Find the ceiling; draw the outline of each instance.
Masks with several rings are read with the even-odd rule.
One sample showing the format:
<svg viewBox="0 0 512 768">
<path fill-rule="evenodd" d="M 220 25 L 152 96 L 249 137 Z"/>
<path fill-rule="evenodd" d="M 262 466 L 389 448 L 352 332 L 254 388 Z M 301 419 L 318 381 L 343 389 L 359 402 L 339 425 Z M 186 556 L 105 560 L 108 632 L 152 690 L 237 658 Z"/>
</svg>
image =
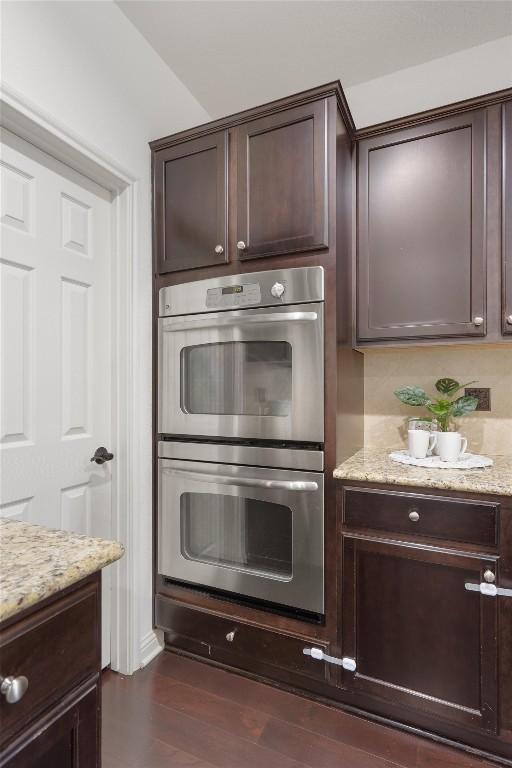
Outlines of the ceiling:
<svg viewBox="0 0 512 768">
<path fill-rule="evenodd" d="M 507 0 L 320 0 L 298 1 L 268 0 L 247 1 L 157 0 L 120 0 L 116 3 L 211 116 L 216 118 L 295 92 L 337 79 L 346 87 L 351 86 L 508 35 L 512 33 L 512 3 Z"/>
</svg>

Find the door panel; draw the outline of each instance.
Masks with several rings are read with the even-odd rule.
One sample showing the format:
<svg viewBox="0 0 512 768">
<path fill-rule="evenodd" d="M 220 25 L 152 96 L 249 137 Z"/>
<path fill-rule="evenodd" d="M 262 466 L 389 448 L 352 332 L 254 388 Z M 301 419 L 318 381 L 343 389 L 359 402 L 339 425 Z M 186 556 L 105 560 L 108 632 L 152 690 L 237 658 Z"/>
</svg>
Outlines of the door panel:
<svg viewBox="0 0 512 768">
<path fill-rule="evenodd" d="M 323 613 L 323 474 L 315 473 L 198 462 L 159 459 L 158 572 L 164 576 L 317 613 Z"/>
<path fill-rule="evenodd" d="M 100 700 L 101 692 L 98 684 L 68 704 L 60 704 L 48 712 L 23 732 L 22 736 L 10 743 L 0 757 L 0 768 L 99 768 L 101 763 L 100 730 Z"/>
<path fill-rule="evenodd" d="M 316 102 L 243 124 L 238 129 L 237 239 L 246 244 L 239 252 L 239 259 L 246 259 L 328 247 L 327 239 L 326 102 Z"/>
<path fill-rule="evenodd" d="M 188 317 L 159 318 L 159 407 L 158 430 L 163 434 L 304 441 L 322 443 L 324 438 L 323 411 L 323 303 L 310 304 L 193 315 Z"/>
<path fill-rule="evenodd" d="M 502 205 L 503 227 L 503 243 L 502 247 L 503 269 L 503 334 L 512 334 L 512 102 L 506 102 L 503 106 L 503 200 Z"/>
<path fill-rule="evenodd" d="M 343 607 L 343 655 L 356 658 L 356 673 L 342 672 L 342 687 L 379 699 L 402 705 L 452 721 L 495 732 L 497 723 L 497 693 L 496 682 L 497 660 L 497 601 L 465 590 L 465 582 L 481 583 L 486 567 L 496 569 L 496 559 L 491 556 L 487 561 L 475 555 L 458 554 L 448 551 L 358 537 L 344 536 L 343 570 L 346 589 Z"/>
<path fill-rule="evenodd" d="M 227 133 L 223 131 L 156 152 L 154 159 L 155 246 L 158 272 L 163 273 L 221 264 L 228 260 L 227 230 Z"/>
<path fill-rule="evenodd" d="M 358 338 L 362 340 L 472 335 L 484 336 L 486 332 L 485 317 L 485 113 L 481 110 L 361 141 L 358 148 Z"/>
<path fill-rule="evenodd" d="M 1 285 L 2 323 L 1 357 L 2 379 L 0 458 L 2 469 L 0 515 L 43 525 L 109 538 L 111 534 L 111 465 L 89 462 L 97 446 L 111 447 L 111 258 L 111 193 L 7 131 L 2 134 Z M 110 581 L 108 569 L 104 570 L 103 602 L 104 666 L 110 659 Z"/>
</svg>

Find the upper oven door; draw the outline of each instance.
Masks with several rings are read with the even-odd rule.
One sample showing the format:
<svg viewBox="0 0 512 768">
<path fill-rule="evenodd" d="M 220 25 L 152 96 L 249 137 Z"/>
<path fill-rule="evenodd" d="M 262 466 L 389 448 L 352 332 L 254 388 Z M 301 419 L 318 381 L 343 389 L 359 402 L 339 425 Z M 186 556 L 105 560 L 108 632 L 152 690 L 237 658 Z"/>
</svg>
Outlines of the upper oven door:
<svg viewBox="0 0 512 768">
<path fill-rule="evenodd" d="M 281 440 L 322 443 L 324 438 L 323 410 L 324 386 L 323 302 L 297 305 L 242 310 L 163 318 L 159 318 L 159 407 L 158 428 L 160 433 L 166 434 L 232 438 Z"/>
</svg>

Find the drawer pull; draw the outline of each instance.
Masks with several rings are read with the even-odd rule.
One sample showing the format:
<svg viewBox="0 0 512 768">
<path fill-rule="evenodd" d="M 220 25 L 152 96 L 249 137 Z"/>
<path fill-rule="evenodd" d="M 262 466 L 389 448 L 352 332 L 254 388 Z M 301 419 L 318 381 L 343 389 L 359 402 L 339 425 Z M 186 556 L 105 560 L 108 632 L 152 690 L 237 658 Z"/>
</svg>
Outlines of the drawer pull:
<svg viewBox="0 0 512 768">
<path fill-rule="evenodd" d="M 226 634 L 226 640 L 229 642 L 233 642 L 235 635 L 235 631 L 231 631 Z"/>
<path fill-rule="evenodd" d="M 486 569 L 483 576 L 484 577 L 484 581 L 488 583 L 494 583 L 495 581 L 495 575 L 490 569 Z"/>
<path fill-rule="evenodd" d="M 408 517 L 412 522 L 416 522 L 418 521 L 420 516 L 416 508 L 412 508 L 409 513 Z"/>
<path fill-rule="evenodd" d="M 28 679 L 24 676 L 10 676 L 3 678 L 0 677 L 0 694 L 4 696 L 8 704 L 13 704 L 18 702 L 22 699 L 28 688 Z"/>
</svg>

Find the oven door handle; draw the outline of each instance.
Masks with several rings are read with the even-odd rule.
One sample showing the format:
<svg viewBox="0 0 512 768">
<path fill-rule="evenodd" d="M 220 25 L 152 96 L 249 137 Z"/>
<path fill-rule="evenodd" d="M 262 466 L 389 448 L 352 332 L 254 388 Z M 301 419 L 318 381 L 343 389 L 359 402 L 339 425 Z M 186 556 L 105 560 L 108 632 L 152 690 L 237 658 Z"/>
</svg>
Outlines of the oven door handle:
<svg viewBox="0 0 512 768">
<path fill-rule="evenodd" d="M 304 481 L 266 480 L 257 478 L 235 477 L 175 468 L 162 467 L 176 475 L 198 480 L 203 482 L 226 485 L 240 486 L 293 491 L 318 491 L 318 484 L 314 481 Z"/>
<path fill-rule="evenodd" d="M 206 317 L 200 318 L 193 318 L 188 320 L 168 318 L 163 318 L 163 323 L 162 330 L 168 332 L 174 332 L 191 330 L 203 328 L 228 327 L 236 326 L 241 327 L 248 325 L 289 322 L 304 322 L 315 321 L 319 318 L 317 312 L 309 311 L 298 311 L 294 312 L 272 313 L 249 315 L 245 317 L 239 315 L 235 317 L 230 316 L 211 318 Z"/>
</svg>

